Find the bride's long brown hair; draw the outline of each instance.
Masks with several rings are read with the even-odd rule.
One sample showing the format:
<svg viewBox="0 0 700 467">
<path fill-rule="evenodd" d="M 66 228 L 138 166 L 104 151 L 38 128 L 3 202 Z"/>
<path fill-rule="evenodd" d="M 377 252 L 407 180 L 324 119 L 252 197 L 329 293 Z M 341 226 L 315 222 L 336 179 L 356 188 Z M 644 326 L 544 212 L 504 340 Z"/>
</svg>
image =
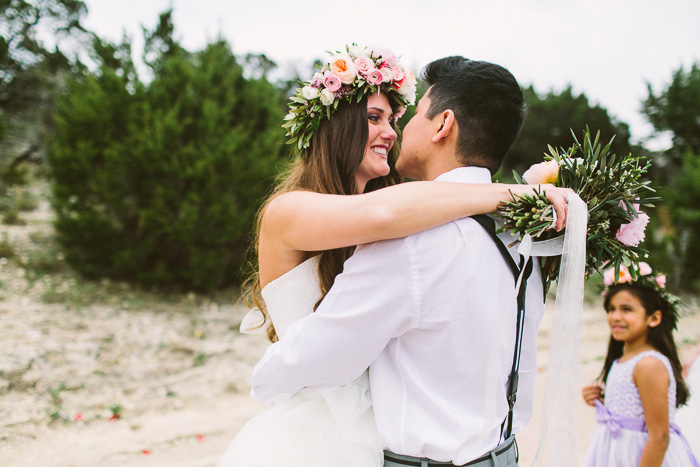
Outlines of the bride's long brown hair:
<svg viewBox="0 0 700 467">
<path fill-rule="evenodd" d="M 363 159 L 369 135 L 367 105 L 368 98 L 366 97 L 356 103 L 350 103 L 343 101 L 329 119 L 324 119 L 312 137 L 307 155 L 292 162 L 278 178 L 276 187 L 257 213 L 253 248 L 255 271 L 244 284 L 244 297 L 249 306 L 257 306 L 263 314 L 268 338 L 273 342 L 278 339 L 261 295 L 261 286 L 257 264 L 258 246 L 262 218 L 269 202 L 277 196 L 286 192 L 302 190 L 326 194 L 351 195 L 356 194 L 356 185 L 354 176 Z M 322 295 L 316 304 L 314 310 L 329 291 L 337 275 L 342 272 L 343 264 L 353 253 L 355 246 L 323 251 L 320 255 L 318 273 Z M 395 170 L 395 165 L 399 150 L 398 139 L 387 155 L 390 171 L 389 175 L 369 181 L 366 186 L 364 193 L 401 182 L 401 178 Z"/>
</svg>

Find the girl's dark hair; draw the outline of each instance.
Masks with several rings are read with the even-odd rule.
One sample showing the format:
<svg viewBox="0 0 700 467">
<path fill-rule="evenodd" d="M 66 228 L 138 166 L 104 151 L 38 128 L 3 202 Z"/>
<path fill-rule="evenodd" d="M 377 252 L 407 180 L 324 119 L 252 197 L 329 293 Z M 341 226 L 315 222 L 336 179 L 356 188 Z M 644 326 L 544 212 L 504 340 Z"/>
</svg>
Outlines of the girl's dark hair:
<svg viewBox="0 0 700 467">
<path fill-rule="evenodd" d="M 291 191 L 304 190 L 327 194 L 351 195 L 356 194 L 355 172 L 362 162 L 369 135 L 367 106 L 368 96 L 357 102 L 341 101 L 337 109 L 329 119 L 323 119 L 312 137 L 309 150 L 306 156 L 293 161 L 279 177 L 275 190 L 263 204 L 257 215 L 257 226 L 253 245 L 256 258 L 262 216 L 269 202 L 280 194 Z M 317 307 L 333 285 L 335 277 L 342 271 L 344 262 L 354 253 L 354 246 L 320 252 L 318 271 L 322 294 L 315 307 Z M 244 289 L 248 304 L 257 306 L 264 314 L 268 338 L 273 342 L 278 339 L 270 321 L 262 297 L 258 271 L 256 266 L 255 272 L 246 282 Z M 394 167 L 399 153 L 398 139 L 387 155 L 390 173 L 386 176 L 371 180 L 366 185 L 364 193 L 401 182 L 401 178 Z M 398 135 L 399 130 L 391 123 Z"/>
<path fill-rule="evenodd" d="M 610 287 L 604 299 L 604 310 L 608 310 L 612 299 L 616 294 L 624 290 L 629 292 L 639 300 L 644 308 L 647 316 L 652 315 L 656 310 L 660 311 L 662 316 L 661 321 L 657 326 L 650 328 L 647 337 L 647 342 L 657 350 L 668 358 L 671 364 L 676 382 L 676 407 L 686 404 L 689 392 L 682 377 L 682 368 L 673 337 L 673 331 L 676 327 L 678 318 L 674 306 L 658 292 L 649 287 L 627 283 L 622 283 Z M 611 335 L 605 362 L 598 380 L 605 382 L 611 369 L 613 362 L 621 357 L 623 352 L 624 342 L 614 340 Z"/>
</svg>

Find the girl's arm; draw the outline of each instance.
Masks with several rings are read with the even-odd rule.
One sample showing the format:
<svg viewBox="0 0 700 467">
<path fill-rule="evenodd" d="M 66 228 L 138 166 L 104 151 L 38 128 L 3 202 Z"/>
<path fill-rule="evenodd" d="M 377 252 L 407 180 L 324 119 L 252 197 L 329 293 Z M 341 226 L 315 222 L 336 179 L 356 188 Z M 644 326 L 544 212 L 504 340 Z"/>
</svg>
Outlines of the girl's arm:
<svg viewBox="0 0 700 467">
<path fill-rule="evenodd" d="M 648 439 L 641 457 L 640 467 L 661 467 L 669 441 L 668 391 L 670 378 L 666 368 L 661 361 L 653 357 L 645 357 L 637 364 L 633 373 L 633 380 L 638 389 L 644 412 L 648 433 Z"/>
<path fill-rule="evenodd" d="M 540 185 L 472 184 L 437 182 L 412 182 L 393 186 L 365 194 L 348 196 L 322 194 L 305 191 L 297 191 L 281 194 L 270 202 L 263 215 L 262 228 L 266 235 L 270 235 L 290 250 L 305 251 L 320 251 L 407 236 L 461 218 L 495 211 L 502 201 L 512 200 L 511 190 L 514 194 L 530 193 Z M 566 218 L 566 205 L 565 196 L 572 190 L 546 185 L 541 186 L 557 213 L 557 231 L 564 227 Z"/>
</svg>

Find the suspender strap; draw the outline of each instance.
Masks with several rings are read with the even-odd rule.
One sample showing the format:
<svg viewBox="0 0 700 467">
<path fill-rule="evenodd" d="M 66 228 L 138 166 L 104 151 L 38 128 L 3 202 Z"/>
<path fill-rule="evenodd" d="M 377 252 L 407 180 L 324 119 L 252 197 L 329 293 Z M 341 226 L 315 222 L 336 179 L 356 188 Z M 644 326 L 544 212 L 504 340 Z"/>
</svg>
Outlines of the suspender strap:
<svg viewBox="0 0 700 467">
<path fill-rule="evenodd" d="M 506 247 L 497 235 L 495 227 L 495 222 L 492 218 L 485 215 L 477 215 L 471 217 L 483 227 L 493 240 L 499 251 L 513 273 L 516 286 L 522 272 L 522 277 L 517 297 L 516 340 L 514 350 L 513 362 L 510 374 L 508 378 L 507 395 L 509 410 L 508 414 L 501 427 L 501 436 L 505 435 L 506 439 L 511 436 L 514 405 L 515 405 L 518 382 L 518 375 L 521 352 L 524 327 L 525 300 L 527 280 L 532 271 L 533 265 L 531 258 L 528 260 L 527 264 L 523 264 L 524 258 L 521 257 L 520 266 L 516 265 L 515 261 Z"/>
</svg>

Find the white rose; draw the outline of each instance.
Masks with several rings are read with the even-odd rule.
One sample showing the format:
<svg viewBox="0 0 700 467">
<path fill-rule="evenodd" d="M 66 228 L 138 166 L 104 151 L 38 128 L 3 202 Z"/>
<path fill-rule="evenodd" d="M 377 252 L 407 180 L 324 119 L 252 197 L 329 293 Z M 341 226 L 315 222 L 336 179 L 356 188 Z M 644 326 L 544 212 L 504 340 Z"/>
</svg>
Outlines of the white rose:
<svg viewBox="0 0 700 467">
<path fill-rule="evenodd" d="M 409 105 L 411 105 L 415 103 L 416 95 L 416 87 L 414 86 L 408 86 L 410 87 L 406 87 L 404 92 L 404 87 L 402 87 L 399 91 L 399 93 L 403 95 L 404 99 L 406 100 Z"/>
<path fill-rule="evenodd" d="M 402 86 L 406 86 L 410 87 L 413 86 L 414 88 L 417 82 L 414 76 L 410 70 L 410 69 L 407 68 L 403 70 L 406 72 L 406 75 L 403 82 L 402 81 Z"/>
<path fill-rule="evenodd" d="M 308 85 L 303 88 L 302 89 L 302 95 L 305 99 L 310 100 L 318 98 L 320 94 L 320 91 L 316 88 Z"/>
<path fill-rule="evenodd" d="M 320 94 L 320 100 L 322 104 L 326 106 L 330 105 L 334 102 L 335 98 L 335 94 L 327 89 L 324 89 Z"/>
<path fill-rule="evenodd" d="M 359 57 L 360 55 L 364 55 L 368 54 L 368 50 L 367 46 L 351 45 L 348 52 L 352 57 Z"/>
<path fill-rule="evenodd" d="M 383 76 L 383 83 L 387 83 L 391 82 L 393 78 L 393 74 L 392 70 L 388 67 L 384 67 L 379 69 Z"/>
</svg>

